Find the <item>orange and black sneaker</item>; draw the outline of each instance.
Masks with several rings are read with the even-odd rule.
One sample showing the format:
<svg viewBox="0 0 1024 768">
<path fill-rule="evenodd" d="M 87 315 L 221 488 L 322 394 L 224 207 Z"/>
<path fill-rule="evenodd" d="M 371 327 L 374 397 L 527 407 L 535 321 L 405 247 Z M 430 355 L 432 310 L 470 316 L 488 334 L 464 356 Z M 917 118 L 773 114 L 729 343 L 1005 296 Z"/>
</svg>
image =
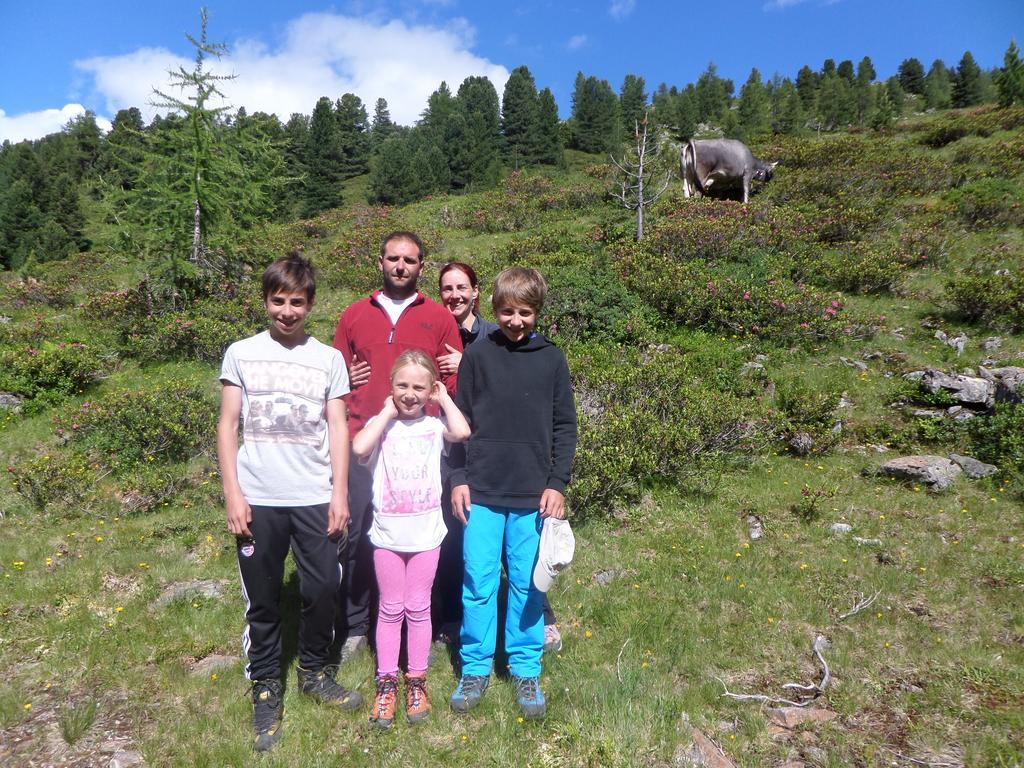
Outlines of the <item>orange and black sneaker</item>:
<svg viewBox="0 0 1024 768">
<path fill-rule="evenodd" d="M 376 679 L 376 692 L 373 705 L 373 710 L 370 717 L 370 722 L 378 727 L 386 729 L 390 727 L 395 717 L 397 706 L 398 681 L 396 675 L 379 675 Z"/>
<path fill-rule="evenodd" d="M 427 688 L 425 676 L 418 676 L 414 677 L 407 674 L 405 679 L 406 712 L 409 723 L 415 723 L 421 721 L 429 715 L 431 710 L 431 704 Z"/>
</svg>

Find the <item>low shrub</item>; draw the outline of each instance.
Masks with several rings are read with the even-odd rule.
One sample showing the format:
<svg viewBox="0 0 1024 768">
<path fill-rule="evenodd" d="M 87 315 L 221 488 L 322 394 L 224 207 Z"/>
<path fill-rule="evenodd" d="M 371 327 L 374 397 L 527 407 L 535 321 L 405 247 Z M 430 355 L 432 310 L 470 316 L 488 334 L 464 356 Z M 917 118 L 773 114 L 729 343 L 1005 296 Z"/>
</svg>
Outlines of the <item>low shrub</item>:
<svg viewBox="0 0 1024 768">
<path fill-rule="evenodd" d="M 945 288 L 946 298 L 952 305 L 954 314 L 972 322 L 980 322 L 997 331 L 1018 332 L 1024 330 L 1024 271 L 1011 272 L 1003 268 L 995 269 L 989 259 L 975 263 L 967 270 L 947 280 Z"/>
<path fill-rule="evenodd" d="M 985 417 L 978 417 L 968 422 L 968 433 L 973 454 L 978 459 L 997 466 L 1008 475 L 1024 475 L 1024 404 L 1016 403 L 997 403 L 991 416 Z"/>
<path fill-rule="evenodd" d="M 80 343 L 57 343 L 45 342 L 39 346 L 28 346 L 0 352 L 0 390 L 15 393 L 29 400 L 39 400 L 38 408 L 70 395 L 82 392 L 101 377 L 105 368 L 102 359 L 93 347 Z"/>
<path fill-rule="evenodd" d="M 266 312 L 261 298 L 255 291 L 255 284 L 251 284 L 246 294 L 232 299 L 200 300 L 184 311 L 149 315 L 128 328 L 125 334 L 125 345 L 129 354 L 142 362 L 166 361 L 175 359 L 198 360 L 215 363 L 221 360 L 227 346 L 235 341 L 253 335 L 266 327 Z"/>
<path fill-rule="evenodd" d="M 901 285 L 910 266 L 918 260 L 898 247 L 879 243 L 851 242 L 828 248 L 798 248 L 791 251 L 792 264 L 790 275 L 796 282 L 806 282 L 819 286 L 851 293 L 863 294 L 893 292 Z"/>
<path fill-rule="evenodd" d="M 745 280 L 732 276 L 723 270 L 698 261 L 686 261 L 651 253 L 641 244 L 626 251 L 620 250 L 616 268 L 628 287 L 636 294 L 644 296 L 650 304 L 667 318 L 694 328 L 764 339 L 780 345 L 838 339 L 844 336 L 861 336 L 871 332 L 865 322 L 845 308 L 842 297 L 829 295 L 805 284 L 795 284 L 787 279 Z"/>
<path fill-rule="evenodd" d="M 944 198 L 959 218 L 969 226 L 978 228 L 1016 226 L 1024 225 L 1024 189 L 1014 181 L 1003 178 L 986 178 L 970 182 L 945 194 Z"/>
<path fill-rule="evenodd" d="M 645 350 L 596 348 L 575 354 L 570 361 L 576 396 L 580 430 L 573 481 L 568 490 L 574 515 L 589 516 L 609 515 L 638 501 L 644 483 L 661 480 L 706 488 L 726 462 L 763 449 L 771 432 L 763 406 L 758 400 L 712 391 L 696 380 L 683 354 L 677 349 L 654 348 Z"/>
<path fill-rule="evenodd" d="M 95 492 L 96 473 L 86 457 L 78 453 L 65 451 L 51 451 L 22 460 L 7 466 L 13 489 L 38 511 L 54 510 L 71 511 L 80 509 Z"/>
<path fill-rule="evenodd" d="M 218 408 L 215 400 L 206 389 L 188 381 L 171 381 L 139 390 L 125 390 L 114 392 L 95 401 L 84 401 L 74 414 L 56 418 L 58 435 L 68 440 L 75 450 L 95 457 L 116 474 L 121 475 L 138 466 L 153 462 L 164 464 L 185 461 L 198 454 L 210 452 L 214 443 Z"/>
<path fill-rule="evenodd" d="M 775 401 L 782 418 L 780 423 L 781 437 L 789 443 L 791 449 L 800 454 L 826 454 L 838 441 L 840 435 L 832 430 L 838 420 L 836 413 L 841 395 L 830 387 L 813 387 L 800 379 L 777 382 Z M 811 442 L 798 447 L 789 442 L 795 440 L 800 435 L 810 436 Z"/>
<path fill-rule="evenodd" d="M 69 287 L 65 284 L 47 282 L 31 277 L 18 280 L 6 280 L 0 283 L 0 307 L 9 310 L 21 309 L 30 305 L 37 305 L 53 307 L 65 307 L 73 304 L 73 298 Z"/>
<path fill-rule="evenodd" d="M 589 339 L 598 339 L 610 344 L 646 344 L 652 337 L 657 315 L 625 287 L 620 279 L 606 265 L 577 263 L 558 269 L 544 269 L 549 288 L 548 298 L 539 321 L 540 330 L 561 344 L 577 342 Z"/>
</svg>

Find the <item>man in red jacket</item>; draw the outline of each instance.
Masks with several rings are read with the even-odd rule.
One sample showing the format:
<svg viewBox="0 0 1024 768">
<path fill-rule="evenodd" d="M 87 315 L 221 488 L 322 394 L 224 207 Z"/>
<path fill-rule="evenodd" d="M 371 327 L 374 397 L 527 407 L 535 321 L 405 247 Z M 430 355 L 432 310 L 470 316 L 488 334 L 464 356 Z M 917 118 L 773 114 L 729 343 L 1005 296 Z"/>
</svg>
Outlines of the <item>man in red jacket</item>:
<svg viewBox="0 0 1024 768">
<path fill-rule="evenodd" d="M 418 291 L 417 284 L 424 262 L 425 249 L 419 237 L 410 231 L 395 231 L 382 240 L 379 262 L 383 280 L 383 288 L 348 306 L 339 319 L 333 344 L 342 353 L 349 371 L 351 392 L 344 398 L 347 406 L 349 435 L 356 435 L 368 419 L 379 411 L 386 397 L 390 396 L 391 367 L 400 354 L 409 349 L 420 349 L 436 358 L 462 346 L 456 322 L 450 312 Z M 342 555 L 345 629 L 346 638 L 342 653 L 343 661 L 366 646 L 369 629 L 369 596 L 374 577 L 372 557 L 366 534 L 372 519 L 372 475 L 353 456 L 350 461 L 348 482 L 350 518 L 347 548 Z M 441 378 L 451 395 L 455 393 L 456 375 Z"/>
</svg>

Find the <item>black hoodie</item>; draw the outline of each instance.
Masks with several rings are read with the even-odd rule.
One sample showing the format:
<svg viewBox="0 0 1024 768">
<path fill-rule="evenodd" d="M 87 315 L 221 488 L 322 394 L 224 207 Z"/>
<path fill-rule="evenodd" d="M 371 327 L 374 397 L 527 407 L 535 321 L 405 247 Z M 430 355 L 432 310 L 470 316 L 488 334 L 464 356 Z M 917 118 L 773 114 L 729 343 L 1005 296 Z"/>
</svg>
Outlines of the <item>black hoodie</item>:
<svg viewBox="0 0 1024 768">
<path fill-rule="evenodd" d="M 499 328 L 466 348 L 460 364 L 455 402 L 470 423 L 473 431 L 464 451 L 452 451 L 452 486 L 469 484 L 472 502 L 489 506 L 536 509 L 546 488 L 564 493 L 570 477 L 577 436 L 576 414 L 568 366 L 563 352 L 538 332 L 520 342 L 510 342 Z"/>
</svg>

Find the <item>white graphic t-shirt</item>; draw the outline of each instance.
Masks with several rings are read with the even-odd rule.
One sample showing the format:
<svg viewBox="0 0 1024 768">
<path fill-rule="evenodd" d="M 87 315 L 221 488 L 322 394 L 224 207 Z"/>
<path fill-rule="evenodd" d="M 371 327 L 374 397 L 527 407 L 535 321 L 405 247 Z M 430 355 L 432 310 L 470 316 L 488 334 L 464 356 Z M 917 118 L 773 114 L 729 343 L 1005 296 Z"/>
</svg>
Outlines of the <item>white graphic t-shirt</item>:
<svg viewBox="0 0 1024 768">
<path fill-rule="evenodd" d="M 266 506 L 302 506 L 330 502 L 332 482 L 325 408 L 327 400 L 339 398 L 349 392 L 349 381 L 343 358 L 339 351 L 310 337 L 302 344 L 289 348 L 277 342 L 266 331 L 228 346 L 219 379 L 242 388 L 243 443 L 239 449 L 237 464 L 239 484 L 248 503 Z"/>
<path fill-rule="evenodd" d="M 445 423 L 438 417 L 424 416 L 413 420 L 393 420 L 385 430 L 377 446 L 365 462 L 373 474 L 373 495 L 374 515 L 368 538 L 375 546 L 398 552 L 423 552 L 439 546 L 447 533 L 442 517 L 440 463 L 444 445 Z"/>
</svg>

